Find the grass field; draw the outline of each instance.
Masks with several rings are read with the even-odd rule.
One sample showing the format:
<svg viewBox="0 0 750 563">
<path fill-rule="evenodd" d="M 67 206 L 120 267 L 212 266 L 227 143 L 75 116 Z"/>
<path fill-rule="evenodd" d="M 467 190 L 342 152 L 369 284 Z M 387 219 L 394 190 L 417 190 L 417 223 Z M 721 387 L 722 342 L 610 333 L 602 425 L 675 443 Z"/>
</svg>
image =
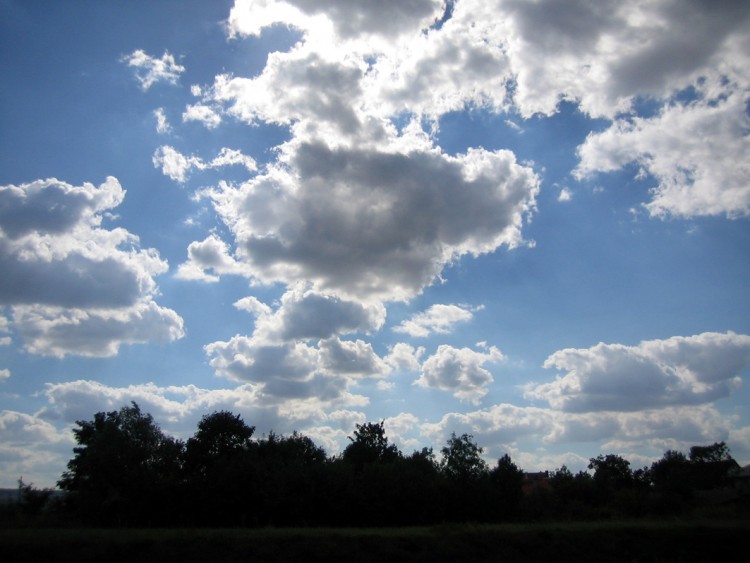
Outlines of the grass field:
<svg viewBox="0 0 750 563">
<path fill-rule="evenodd" d="M 36 529 L 0 530 L 0 556 L 4 562 L 71 561 L 128 561 L 139 563 L 147 561 L 276 562 L 312 561 L 317 562 L 409 562 L 576 561 L 670 562 L 675 561 L 750 561 L 750 521 L 662 522 L 635 522 L 557 523 L 505 525 L 450 525 L 420 528 L 376 529 Z"/>
</svg>

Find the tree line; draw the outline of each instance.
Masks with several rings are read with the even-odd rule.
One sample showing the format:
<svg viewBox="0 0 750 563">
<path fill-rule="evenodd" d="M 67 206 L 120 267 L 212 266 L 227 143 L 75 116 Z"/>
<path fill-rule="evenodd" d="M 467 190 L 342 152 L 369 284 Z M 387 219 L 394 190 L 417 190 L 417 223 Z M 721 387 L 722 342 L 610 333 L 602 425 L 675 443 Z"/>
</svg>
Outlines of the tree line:
<svg viewBox="0 0 750 563">
<path fill-rule="evenodd" d="M 343 453 L 331 457 L 308 437 L 297 432 L 254 439 L 255 427 L 247 425 L 239 415 L 221 410 L 202 417 L 193 436 L 184 442 L 163 433 L 151 416 L 134 403 L 117 411 L 96 413 L 92 420 L 79 421 L 73 431 L 77 445 L 57 486 L 64 492 L 47 510 L 78 524 L 104 526 L 382 526 L 428 525 L 446 522 L 498 522 L 522 519 L 628 517 L 684 513 L 693 508 L 701 491 L 724 488 L 737 466 L 724 443 L 692 447 L 688 455 L 671 450 L 649 467 L 632 470 L 628 461 L 613 454 L 590 459 L 589 470 L 573 474 L 564 466 L 554 471 L 527 475 L 506 454 L 490 467 L 471 434 L 452 435 L 437 456 L 431 447 L 404 455 L 386 436 L 383 422 L 358 423 Z M 20 481 L 22 497 L 21 510 L 41 512 L 50 495 Z"/>
</svg>

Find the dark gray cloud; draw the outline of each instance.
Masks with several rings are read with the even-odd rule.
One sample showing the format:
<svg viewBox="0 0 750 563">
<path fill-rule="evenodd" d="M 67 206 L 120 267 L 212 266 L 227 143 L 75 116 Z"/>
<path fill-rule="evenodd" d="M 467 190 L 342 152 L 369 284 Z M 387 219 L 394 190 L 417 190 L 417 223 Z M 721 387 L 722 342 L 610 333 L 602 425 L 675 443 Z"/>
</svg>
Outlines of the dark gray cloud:
<svg viewBox="0 0 750 563">
<path fill-rule="evenodd" d="M 0 295 L 0 304 L 11 307 L 14 327 L 23 338 L 26 350 L 38 354 L 58 356 L 73 354 L 89 356 L 108 356 L 116 354 L 120 344 L 151 341 L 166 342 L 183 336 L 182 319 L 173 311 L 159 307 L 152 299 L 157 290 L 154 277 L 169 268 L 154 249 L 140 249 L 137 237 L 122 228 L 106 229 L 101 226 L 105 213 L 119 205 L 125 194 L 117 179 L 110 177 L 97 188 L 89 183 L 75 186 L 53 179 L 0 187 Z"/>
<path fill-rule="evenodd" d="M 390 153 L 355 149 L 331 149 L 324 144 L 310 142 L 290 149 L 287 169 L 280 168 L 237 189 L 229 188 L 213 194 L 218 211 L 235 233 L 239 259 L 246 261 L 260 281 L 311 281 L 316 288 L 350 296 L 398 299 L 412 297 L 433 281 L 447 263 L 462 255 L 489 252 L 504 244 L 512 248 L 522 241 L 520 230 L 526 215 L 532 211 L 539 180 L 530 169 L 518 165 L 510 152 L 476 150 L 454 158 L 435 152 Z"/>
</svg>

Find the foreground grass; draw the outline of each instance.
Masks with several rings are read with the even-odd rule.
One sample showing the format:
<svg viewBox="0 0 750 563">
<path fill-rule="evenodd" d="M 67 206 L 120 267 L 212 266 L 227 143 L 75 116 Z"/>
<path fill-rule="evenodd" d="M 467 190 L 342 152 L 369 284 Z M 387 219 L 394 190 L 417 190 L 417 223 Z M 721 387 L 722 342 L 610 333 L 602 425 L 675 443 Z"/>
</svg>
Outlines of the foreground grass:
<svg viewBox="0 0 750 563">
<path fill-rule="evenodd" d="M 28 529 L 0 530 L 0 551 L 3 561 L 75 561 L 79 563 L 91 561 L 153 561 L 280 562 L 285 561 L 355 562 L 408 561 L 412 562 L 501 561 L 733 561 L 750 561 L 748 542 L 750 521 L 631 521 L 488 525 L 449 525 L 419 528 L 371 529 L 82 529 Z"/>
</svg>

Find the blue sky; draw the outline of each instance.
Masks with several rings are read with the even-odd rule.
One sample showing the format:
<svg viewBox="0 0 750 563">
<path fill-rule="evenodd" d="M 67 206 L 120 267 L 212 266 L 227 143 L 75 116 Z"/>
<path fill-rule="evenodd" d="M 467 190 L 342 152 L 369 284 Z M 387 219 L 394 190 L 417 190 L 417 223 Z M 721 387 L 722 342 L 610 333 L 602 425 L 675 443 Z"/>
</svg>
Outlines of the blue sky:
<svg viewBox="0 0 750 563">
<path fill-rule="evenodd" d="M 582 468 L 599 453 L 619 453 L 639 468 L 673 449 L 725 440 L 738 461 L 750 462 L 750 303 L 746 281 L 750 276 L 750 114 L 750 9 L 744 2 L 703 5 L 670 0 L 623 2 L 456 0 L 448 10 L 441 0 L 386 1 L 314 0 L 210 2 L 37 2 L 0 0 L 0 316 L 0 486 L 14 486 L 19 476 L 40 486 L 53 485 L 71 456 L 73 423 L 136 400 L 168 432 L 186 439 L 202 415 L 224 408 L 241 414 L 259 435 L 299 430 L 335 454 L 358 423 L 384 419 L 388 435 L 403 451 L 444 444 L 451 432 L 473 434 L 491 462 L 507 452 L 524 469 Z"/>
</svg>

